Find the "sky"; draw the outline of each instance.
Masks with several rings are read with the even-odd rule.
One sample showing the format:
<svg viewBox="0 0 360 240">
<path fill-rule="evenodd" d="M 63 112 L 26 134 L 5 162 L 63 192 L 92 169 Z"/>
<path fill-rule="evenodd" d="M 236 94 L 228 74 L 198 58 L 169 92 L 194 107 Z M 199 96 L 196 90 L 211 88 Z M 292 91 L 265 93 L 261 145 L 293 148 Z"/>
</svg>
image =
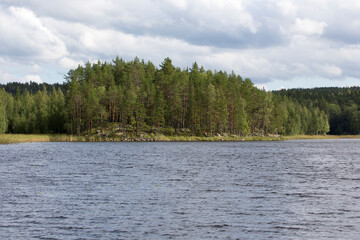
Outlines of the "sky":
<svg viewBox="0 0 360 240">
<path fill-rule="evenodd" d="M 299 88 L 360 86 L 360 1 L 348 0 L 195 0 L 55 0 L 48 1 L 37 0 L 0 0 L 0 83 L 29 81 L 53 83 L 58 82 L 62 83 L 67 72 L 86 62 L 110 61 L 118 56 L 128 61 L 132 60 L 136 57 L 153 62 L 157 67 L 167 57 L 171 58 L 174 65 L 183 69 L 190 67 L 195 61 L 206 69 L 220 71 L 234 72 L 244 78 L 250 78 L 260 89 L 275 90 L 283 88 Z"/>
</svg>

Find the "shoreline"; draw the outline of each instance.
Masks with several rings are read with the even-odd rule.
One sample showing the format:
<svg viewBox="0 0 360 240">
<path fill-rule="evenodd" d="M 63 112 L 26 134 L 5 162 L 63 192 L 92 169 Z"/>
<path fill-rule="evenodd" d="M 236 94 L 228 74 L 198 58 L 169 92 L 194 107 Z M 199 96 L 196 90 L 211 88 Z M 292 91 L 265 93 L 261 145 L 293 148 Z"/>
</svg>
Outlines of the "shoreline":
<svg viewBox="0 0 360 240">
<path fill-rule="evenodd" d="M 360 135 L 296 135 L 292 136 L 283 136 L 283 137 L 285 141 L 292 140 L 310 140 L 312 139 L 316 140 L 320 140 L 343 139 L 360 139 Z"/>
<path fill-rule="evenodd" d="M 131 136 L 121 137 L 123 138 L 118 137 L 92 136 L 81 136 L 61 134 L 0 134 L 0 144 L 22 143 L 27 142 L 213 142 L 236 141 L 280 141 L 284 140 L 283 137 L 263 136 L 230 137 L 218 136 L 210 137 L 188 136 L 166 136 L 161 134 L 150 137 L 148 136 L 137 137 Z"/>
<path fill-rule="evenodd" d="M 246 141 L 285 141 L 292 140 L 331 139 L 360 139 L 360 135 L 305 135 L 283 136 L 257 136 L 235 137 L 216 136 L 212 137 L 184 136 L 173 136 L 157 135 L 151 138 L 145 137 L 130 137 L 124 138 L 89 136 L 78 136 L 62 134 L 0 134 L 0 144 L 24 143 L 27 142 L 220 142 L 231 141 L 235 142 Z"/>
</svg>

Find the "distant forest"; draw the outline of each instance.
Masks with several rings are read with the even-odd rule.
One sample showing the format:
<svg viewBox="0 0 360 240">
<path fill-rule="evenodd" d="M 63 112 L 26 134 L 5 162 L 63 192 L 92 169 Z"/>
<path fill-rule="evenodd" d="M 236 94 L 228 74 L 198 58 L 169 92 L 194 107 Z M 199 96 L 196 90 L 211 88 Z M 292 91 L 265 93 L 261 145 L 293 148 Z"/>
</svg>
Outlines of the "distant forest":
<svg viewBox="0 0 360 240">
<path fill-rule="evenodd" d="M 159 129 L 175 135 L 180 131 L 200 136 L 212 136 L 216 134 L 257 135 L 273 135 L 320 134 L 359 134 L 359 94 L 360 88 L 343 88 L 299 89 L 270 92 L 256 88 L 251 80 L 232 73 L 206 70 L 195 62 L 191 68 L 181 69 L 173 65 L 171 59 L 167 58 L 157 67 L 151 62 L 146 62 L 137 58 L 131 61 L 125 61 L 118 57 L 111 62 L 87 63 L 67 72 L 64 84 L 10 83 L 0 86 L 0 133 L 52 133 L 87 134 L 109 126 L 130 126 L 135 132 Z"/>
<path fill-rule="evenodd" d="M 337 135 L 353 135 L 360 134 L 360 87 L 350 87 L 346 88 L 326 88 L 304 89 L 296 89 L 282 90 L 274 93 L 284 97 L 285 97 L 297 102 L 303 106 L 310 107 L 315 107 L 325 112 L 329 120 L 330 128 L 330 134 Z"/>
<path fill-rule="evenodd" d="M 5 89 L 5 92 L 11 93 L 14 96 L 18 90 L 20 94 L 22 94 L 27 90 L 30 94 L 34 95 L 35 94 L 40 90 L 41 91 L 45 88 L 50 93 L 54 86 L 56 90 L 60 88 L 65 95 L 66 91 L 66 83 L 61 84 L 59 83 L 52 84 L 44 83 L 39 84 L 36 82 L 29 81 L 31 82 L 22 83 L 16 82 L 10 82 L 6 84 L 0 84 L 0 89 Z"/>
</svg>

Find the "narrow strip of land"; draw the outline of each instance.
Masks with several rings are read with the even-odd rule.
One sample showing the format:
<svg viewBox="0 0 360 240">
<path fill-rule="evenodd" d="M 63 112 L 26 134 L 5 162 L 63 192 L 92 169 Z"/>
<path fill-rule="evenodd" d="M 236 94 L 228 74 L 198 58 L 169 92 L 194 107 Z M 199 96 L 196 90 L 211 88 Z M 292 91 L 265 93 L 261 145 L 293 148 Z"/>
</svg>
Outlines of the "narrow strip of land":
<svg viewBox="0 0 360 240">
<path fill-rule="evenodd" d="M 310 139 L 360 139 L 360 135 L 294 135 L 292 136 L 283 136 L 284 140 L 298 140 L 305 139 L 303 140 Z"/>
<path fill-rule="evenodd" d="M 152 142 L 175 141 L 179 142 L 184 141 L 192 142 L 199 141 L 217 142 L 226 141 L 276 141 L 289 140 L 312 139 L 360 139 L 360 135 L 305 135 L 283 136 L 247 136 L 243 137 L 239 136 L 215 136 L 211 137 L 187 136 L 166 136 L 161 134 L 150 137 L 146 136 L 138 137 L 130 136 L 126 138 L 109 137 L 103 136 L 104 137 L 92 136 L 78 136 L 62 134 L 55 134 L 51 135 L 47 134 L 0 134 L 0 144 L 20 143 L 27 142 Z"/>
</svg>

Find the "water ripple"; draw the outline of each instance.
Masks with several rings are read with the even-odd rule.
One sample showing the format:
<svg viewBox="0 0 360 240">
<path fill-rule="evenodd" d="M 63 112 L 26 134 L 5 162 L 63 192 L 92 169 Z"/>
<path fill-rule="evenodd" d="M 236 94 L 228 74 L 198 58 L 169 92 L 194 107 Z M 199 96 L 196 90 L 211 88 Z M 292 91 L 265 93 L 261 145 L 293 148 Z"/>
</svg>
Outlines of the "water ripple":
<svg viewBox="0 0 360 240">
<path fill-rule="evenodd" d="M 269 239 L 357 239 L 360 234 L 359 178 L 360 168 L 360 141 L 333 140 L 329 141 L 312 141 L 216 143 L 30 143 L 7 145 L 0 145 L 0 239 Z"/>
</svg>

